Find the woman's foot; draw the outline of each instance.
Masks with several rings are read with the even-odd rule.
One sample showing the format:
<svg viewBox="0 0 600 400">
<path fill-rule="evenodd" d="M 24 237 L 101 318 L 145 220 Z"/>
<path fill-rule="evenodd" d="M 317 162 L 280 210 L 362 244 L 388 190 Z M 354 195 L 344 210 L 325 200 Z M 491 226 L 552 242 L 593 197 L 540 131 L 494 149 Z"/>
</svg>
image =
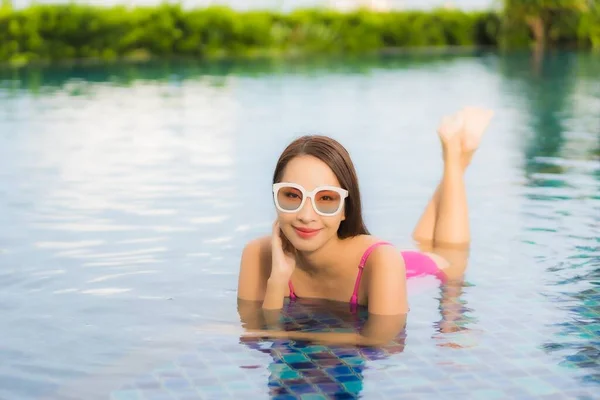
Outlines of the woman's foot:
<svg viewBox="0 0 600 400">
<path fill-rule="evenodd" d="M 463 151 L 463 133 L 465 129 L 465 121 L 462 112 L 459 112 L 453 115 L 443 117 L 439 127 L 438 128 L 438 133 L 442 143 L 443 155 L 445 162 L 454 162 L 462 159 Z"/>
<path fill-rule="evenodd" d="M 464 122 L 461 134 L 461 140 L 463 164 L 465 168 L 469 165 L 474 154 L 479 146 L 483 135 L 489 125 L 494 114 L 493 110 L 475 107 L 464 107 L 458 114 L 462 115 Z"/>
</svg>

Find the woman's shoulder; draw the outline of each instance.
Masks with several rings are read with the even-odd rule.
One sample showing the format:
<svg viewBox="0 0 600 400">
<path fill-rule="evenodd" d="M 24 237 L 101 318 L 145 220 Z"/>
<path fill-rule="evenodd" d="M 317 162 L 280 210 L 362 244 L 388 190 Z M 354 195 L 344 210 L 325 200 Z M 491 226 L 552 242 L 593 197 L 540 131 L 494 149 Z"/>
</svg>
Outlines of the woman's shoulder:
<svg viewBox="0 0 600 400">
<path fill-rule="evenodd" d="M 371 235 L 359 235 L 354 238 L 355 242 L 353 243 L 353 247 L 357 248 L 362 255 L 362 257 L 366 257 L 366 264 L 371 265 L 384 263 L 393 260 L 403 263 L 400 252 L 393 243 L 385 239 Z"/>
<path fill-rule="evenodd" d="M 372 235 L 368 235 L 359 235 L 352 238 L 353 241 L 352 246 L 354 248 L 361 249 L 365 251 L 375 245 L 374 249 L 381 247 L 394 247 L 394 245 L 388 241 L 384 239 Z"/>
<path fill-rule="evenodd" d="M 260 259 L 267 257 L 270 258 L 271 254 L 271 235 L 266 235 L 264 236 L 258 237 L 250 240 L 246 243 L 242 251 L 242 261 L 244 261 L 244 257 L 248 261 L 253 261 L 256 263 L 258 263 Z"/>
</svg>

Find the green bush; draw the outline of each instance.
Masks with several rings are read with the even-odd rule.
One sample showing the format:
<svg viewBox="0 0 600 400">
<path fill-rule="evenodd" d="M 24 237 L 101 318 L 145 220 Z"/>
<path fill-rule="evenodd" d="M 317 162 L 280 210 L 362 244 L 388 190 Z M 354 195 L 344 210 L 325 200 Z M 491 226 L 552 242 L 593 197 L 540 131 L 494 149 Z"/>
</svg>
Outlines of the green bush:
<svg viewBox="0 0 600 400">
<path fill-rule="evenodd" d="M 590 11 L 582 15 L 579 26 L 578 27 L 577 36 L 581 45 L 591 47 L 595 49 L 600 49 L 600 4 L 595 4 Z"/>
<path fill-rule="evenodd" d="M 268 55 L 327 53 L 354 53 L 375 52 L 383 49 L 398 48 L 465 46 L 493 46 L 512 47 L 529 46 L 533 39 L 527 20 L 531 14 L 543 15 L 548 42 L 559 45 L 575 42 L 585 47 L 600 47 L 600 12 L 570 8 L 543 10 L 514 6 L 519 2 L 508 1 L 503 12 L 468 12 L 440 9 L 424 12 L 413 11 L 380 13 L 364 10 L 345 13 L 322 9 L 298 10 L 287 14 L 265 11 L 236 12 L 226 7 L 214 7 L 188 10 L 176 5 L 164 4 L 152 7 L 98 7 L 72 4 L 58 5 L 36 5 L 20 10 L 13 9 L 5 0 L 0 8 L 0 61 L 20 64 L 35 61 L 55 61 L 67 59 L 97 59 L 101 60 L 161 58 L 180 56 L 206 59 L 228 57 L 252 57 Z"/>
<path fill-rule="evenodd" d="M 578 44 L 589 47 L 592 41 L 594 27 L 588 23 L 593 22 L 594 10 L 598 8 L 599 0 L 503 0 L 504 8 L 502 14 L 503 24 L 502 41 L 508 47 L 523 46 L 535 43 L 547 45 L 554 47 L 570 46 Z"/>
</svg>

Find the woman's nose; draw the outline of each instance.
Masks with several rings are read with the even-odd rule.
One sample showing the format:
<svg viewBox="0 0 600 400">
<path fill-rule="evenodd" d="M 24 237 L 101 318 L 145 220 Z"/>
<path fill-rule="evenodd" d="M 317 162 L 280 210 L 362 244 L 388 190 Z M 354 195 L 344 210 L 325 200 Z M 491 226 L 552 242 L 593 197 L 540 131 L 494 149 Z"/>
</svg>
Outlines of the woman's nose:
<svg viewBox="0 0 600 400">
<path fill-rule="evenodd" d="M 298 211 L 297 218 L 302 221 L 306 223 L 307 222 L 313 221 L 316 219 L 317 215 L 313 207 L 312 203 L 312 199 L 308 198 L 307 198 L 302 208 Z"/>
</svg>

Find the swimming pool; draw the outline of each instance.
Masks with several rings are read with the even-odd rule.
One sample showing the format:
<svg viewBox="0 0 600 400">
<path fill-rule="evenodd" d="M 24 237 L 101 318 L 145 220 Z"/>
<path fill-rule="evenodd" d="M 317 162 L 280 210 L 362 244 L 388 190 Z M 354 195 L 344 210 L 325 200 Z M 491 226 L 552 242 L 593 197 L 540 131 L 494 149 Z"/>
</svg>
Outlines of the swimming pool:
<svg viewBox="0 0 600 400">
<path fill-rule="evenodd" d="M 377 398 L 597 398 L 600 390 L 600 93 L 600 55 L 562 52 L 548 55 L 539 63 L 526 54 L 402 57 L 203 65 L 183 63 L 44 68 L 0 72 L 0 399 L 80 399 Z M 353 349 L 285 341 L 241 341 L 235 296 L 239 253 L 246 240 L 269 232 L 274 212 L 270 196 L 270 177 L 278 154 L 291 138 L 304 133 L 323 133 L 339 139 L 351 152 L 361 180 L 366 221 L 372 232 L 401 246 L 411 246 L 410 233 L 440 176 L 441 161 L 435 129 L 441 115 L 469 102 L 494 108 L 497 114 L 467 175 L 473 237 L 470 265 L 463 283 L 444 286 L 410 284 L 410 312 L 406 331 L 384 349 Z M 286 320 L 290 329 L 353 329 L 362 323 L 333 305 L 296 303 L 287 307 Z"/>
</svg>

